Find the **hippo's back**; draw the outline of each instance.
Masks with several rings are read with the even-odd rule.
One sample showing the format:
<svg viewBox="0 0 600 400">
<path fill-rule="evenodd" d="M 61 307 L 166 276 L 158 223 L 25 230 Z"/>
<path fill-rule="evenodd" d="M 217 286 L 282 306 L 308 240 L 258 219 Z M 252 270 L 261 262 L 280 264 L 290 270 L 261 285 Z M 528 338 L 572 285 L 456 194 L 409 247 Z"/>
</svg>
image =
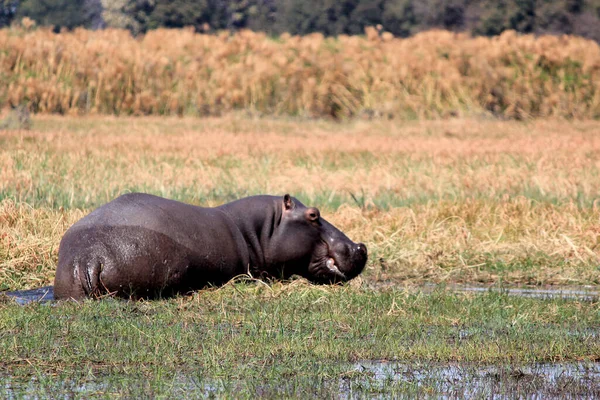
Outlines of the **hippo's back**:
<svg viewBox="0 0 600 400">
<path fill-rule="evenodd" d="M 100 207 L 73 225 L 61 240 L 55 286 L 55 298 L 78 298 L 96 294 L 115 293 L 123 296 L 154 297 L 161 291 L 177 292 L 200 287 L 208 283 L 221 283 L 242 268 L 247 259 L 245 243 L 235 225 L 220 210 L 193 206 L 147 194 L 134 193 L 124 195 Z M 145 288 L 146 293 L 132 293 L 133 288 Z"/>
<path fill-rule="evenodd" d="M 175 234 L 181 229 L 175 229 L 179 224 L 191 221 L 201 213 L 211 212 L 211 209 L 202 208 L 144 193 L 131 193 L 122 195 L 114 200 L 98 208 L 74 224 L 67 233 L 92 227 L 96 229 L 102 226 L 124 226 L 144 228 L 171 235 Z"/>
</svg>

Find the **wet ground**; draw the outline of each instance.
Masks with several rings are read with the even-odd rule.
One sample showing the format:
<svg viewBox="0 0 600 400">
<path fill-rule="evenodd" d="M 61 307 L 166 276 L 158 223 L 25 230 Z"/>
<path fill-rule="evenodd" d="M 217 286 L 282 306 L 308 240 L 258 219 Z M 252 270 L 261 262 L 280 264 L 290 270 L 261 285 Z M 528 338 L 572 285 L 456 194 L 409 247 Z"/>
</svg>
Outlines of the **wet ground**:
<svg viewBox="0 0 600 400">
<path fill-rule="evenodd" d="M 398 286 L 396 282 L 390 281 L 367 283 L 366 286 L 373 290 L 387 289 L 396 287 L 400 290 L 413 290 L 431 293 L 437 290 L 445 290 L 460 293 L 501 293 L 513 296 L 517 296 L 544 299 L 554 299 L 558 298 L 565 299 L 574 299 L 586 301 L 595 301 L 600 300 L 600 288 L 597 286 L 568 286 L 554 287 L 550 286 L 546 287 L 504 287 L 490 286 L 460 285 L 456 284 L 446 285 L 427 284 L 422 286 L 413 287 L 406 289 Z"/>
<path fill-rule="evenodd" d="M 307 386 L 306 392 L 335 398 L 388 398 L 394 394 L 406 394 L 420 397 L 465 398 L 544 398 L 600 398 L 600 362 L 530 364 L 526 365 L 486 365 L 463 363 L 444 364 L 418 363 L 407 364 L 394 361 L 361 361 L 347 366 L 339 377 L 329 377 L 319 383 L 319 388 Z M 53 375 L 38 374 L 25 380 L 18 380 L 0 370 L 0 397 L 11 398 L 56 396 L 61 397 L 85 397 L 94 393 L 124 395 L 124 390 L 140 389 L 139 393 L 160 394 L 164 387 L 153 388 L 144 377 L 129 376 L 95 375 L 93 379 L 65 377 L 58 379 Z M 293 398 L 303 384 L 294 383 L 294 390 L 288 391 L 285 385 L 293 385 L 287 381 L 249 388 L 247 382 L 240 382 L 231 377 L 218 380 L 199 378 L 201 373 L 189 371 L 171 378 L 167 393 L 174 394 L 194 393 L 200 397 L 213 396 L 229 396 L 238 393 L 271 397 L 274 393 Z M 469 286 L 443 286 L 445 290 L 469 293 L 501 292 L 511 296 L 576 299 L 580 301 L 599 301 L 600 292 L 591 287 L 533 289 L 529 288 L 496 288 Z M 48 302 L 53 300 L 53 290 L 51 286 L 33 290 L 4 293 L 22 305 L 33 301 Z M 599 338 L 600 329 L 585 331 L 584 335 Z M 431 285 L 417 289 L 426 292 L 433 292 L 441 287 Z M 139 392 L 125 392 L 133 395 Z M 470 332 L 464 331 L 465 338 Z"/>
</svg>

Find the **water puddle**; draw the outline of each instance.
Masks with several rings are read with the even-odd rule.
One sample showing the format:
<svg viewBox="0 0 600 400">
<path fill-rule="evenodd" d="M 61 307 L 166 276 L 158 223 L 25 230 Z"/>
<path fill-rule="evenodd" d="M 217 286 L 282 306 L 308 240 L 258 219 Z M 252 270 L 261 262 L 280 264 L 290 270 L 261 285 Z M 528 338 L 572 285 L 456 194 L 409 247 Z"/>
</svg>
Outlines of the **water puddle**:
<svg viewBox="0 0 600 400">
<path fill-rule="evenodd" d="M 356 374 L 369 377 L 365 380 L 349 380 L 341 385 L 340 392 L 348 394 L 350 398 L 358 386 L 370 385 L 373 390 L 385 390 L 386 386 L 391 388 L 396 387 L 415 393 L 421 393 L 450 398 L 597 398 L 600 394 L 600 363 L 543 363 L 516 367 L 491 365 L 485 366 L 469 364 L 408 364 L 393 362 L 370 361 L 356 363 L 348 375 Z"/>
<path fill-rule="evenodd" d="M 431 293 L 440 289 L 458 293 L 497 293 L 523 297 L 546 299 L 572 299 L 584 301 L 600 301 L 600 291 L 595 287 L 572 287 L 550 288 L 509 288 L 454 285 L 439 285 L 427 284 L 413 289 L 427 293 Z M 32 302 L 46 302 L 54 300 L 53 289 L 52 285 L 37 289 L 9 292 L 0 292 L 0 293 L 12 298 L 18 303 L 22 305 Z M 398 290 L 407 290 L 391 282 L 375 282 L 367 285 L 374 290 L 396 287 Z"/>
<path fill-rule="evenodd" d="M 104 375 L 82 376 L 78 381 L 73 374 L 60 378 L 53 374 L 33 376 L 25 380 L 17 381 L 0 373 L 0 393 L 3 398 L 44 397 L 81 397 L 114 395 L 118 397 L 136 397 L 140 395 L 162 397 L 267 397 L 333 398 L 346 399 L 362 398 L 421 397 L 473 399 L 478 398 L 502 399 L 523 398 L 600 398 L 600 363 L 581 363 L 535 364 L 516 367 L 512 366 L 465 364 L 437 364 L 364 361 L 350 365 L 339 376 L 317 377 L 303 376 L 302 372 L 295 376 L 251 381 L 243 381 L 233 377 L 211 377 L 200 371 L 181 372 L 171 377 L 162 376 L 154 384 L 151 377 L 142 375 Z"/>
<path fill-rule="evenodd" d="M 379 282 L 370 282 L 366 283 L 367 287 L 375 291 L 383 289 L 393 289 L 402 290 L 421 291 L 425 293 L 432 293 L 439 290 L 443 290 L 458 293 L 492 293 L 505 294 L 511 296 L 545 299 L 571 299 L 585 301 L 596 301 L 600 300 L 600 291 L 597 286 L 554 287 L 539 288 L 521 287 L 472 286 L 468 285 L 446 285 L 428 284 L 407 288 L 399 286 L 397 282 L 389 281 Z"/>
<path fill-rule="evenodd" d="M 3 377 L 0 373 L 0 398 L 9 400 L 27 398 L 110 398 L 113 393 L 115 397 L 134 398 L 153 398 L 152 393 L 158 393 L 171 395 L 176 398 L 189 398 L 190 393 L 192 398 L 214 398 L 220 391 L 215 385 L 201 381 L 193 376 L 177 375 L 170 380 L 162 381 L 153 385 L 148 383 L 148 377 L 124 374 L 120 375 L 105 375 L 99 374 L 93 377 L 83 377 L 79 380 L 66 377 L 58 377 L 54 375 L 36 375 L 25 381 Z"/>
<path fill-rule="evenodd" d="M 594 290 L 590 287 L 560 288 L 503 288 L 489 287 L 467 286 L 454 285 L 445 287 L 449 290 L 457 292 L 474 293 L 500 293 L 515 296 L 546 299 L 574 299 L 586 301 L 594 301 L 600 299 L 600 291 Z M 432 287 L 437 288 L 437 286 Z"/>
<path fill-rule="evenodd" d="M 46 286 L 38 289 L 28 290 L 9 292 L 0 293 L 14 299 L 18 304 L 23 305 L 33 302 L 46 302 L 54 300 L 53 286 Z"/>
</svg>

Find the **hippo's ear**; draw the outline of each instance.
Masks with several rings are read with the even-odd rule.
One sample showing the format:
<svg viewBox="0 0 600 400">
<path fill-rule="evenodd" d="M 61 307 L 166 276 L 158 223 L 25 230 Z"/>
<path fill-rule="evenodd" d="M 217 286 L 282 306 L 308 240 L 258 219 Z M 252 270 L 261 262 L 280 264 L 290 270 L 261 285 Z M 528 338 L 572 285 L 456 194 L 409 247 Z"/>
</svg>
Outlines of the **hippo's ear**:
<svg viewBox="0 0 600 400">
<path fill-rule="evenodd" d="M 289 194 L 285 194 L 283 200 L 284 210 L 290 210 L 294 209 L 295 205 L 290 195 Z"/>
</svg>

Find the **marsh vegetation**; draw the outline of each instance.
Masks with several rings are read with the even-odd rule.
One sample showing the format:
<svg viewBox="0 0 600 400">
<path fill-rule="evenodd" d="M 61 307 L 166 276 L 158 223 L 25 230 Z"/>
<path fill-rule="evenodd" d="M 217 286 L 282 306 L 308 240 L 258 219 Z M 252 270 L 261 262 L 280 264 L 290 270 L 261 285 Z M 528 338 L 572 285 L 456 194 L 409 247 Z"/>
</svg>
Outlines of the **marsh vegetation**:
<svg viewBox="0 0 600 400">
<path fill-rule="evenodd" d="M 339 287 L 314 287 L 301 282 L 270 285 L 238 282 L 222 288 L 202 291 L 190 297 L 151 302 L 103 301 L 52 305 L 36 303 L 23 307 L 11 303 L 0 305 L 0 387 L 8 387 L 13 393 L 46 395 L 56 393 L 128 397 L 172 395 L 254 397 L 309 397 L 368 396 L 408 394 L 448 394 L 448 378 L 455 380 L 454 393 L 487 395 L 492 392 L 525 394 L 572 395 L 599 393 L 597 360 L 600 349 L 597 327 L 600 322 L 597 302 L 555 299 L 528 299 L 496 293 L 480 294 L 455 294 L 442 290 L 427 294 L 417 290 L 390 289 L 374 291 L 357 286 Z M 558 362 L 556 371 L 547 365 Z"/>
<path fill-rule="evenodd" d="M 417 121 L 358 120 L 342 123 L 289 117 L 256 119 L 243 113 L 211 118 L 142 118 L 33 116 L 31 130 L 0 130 L 0 290 L 28 289 L 52 284 L 59 240 L 69 226 L 97 206 L 127 191 L 144 191 L 199 205 L 215 205 L 247 195 L 292 193 L 306 204 L 320 206 L 322 215 L 354 239 L 369 245 L 370 259 L 363 276 L 345 286 L 312 286 L 301 280 L 271 284 L 243 280 L 174 299 L 148 302 L 100 301 L 22 306 L 7 298 L 0 303 L 0 391 L 11 396 L 61 394 L 78 397 L 141 396 L 300 397 L 431 395 L 448 393 L 449 378 L 456 396 L 487 396 L 491 393 L 555 396 L 598 395 L 598 363 L 600 352 L 598 298 L 524 298 L 503 292 L 459 293 L 445 289 L 457 284 L 538 287 L 598 287 L 600 231 L 598 227 L 599 123 L 592 121 L 500 121 L 481 118 Z M 438 290 L 423 290 L 423 284 L 440 284 Z"/>
</svg>

